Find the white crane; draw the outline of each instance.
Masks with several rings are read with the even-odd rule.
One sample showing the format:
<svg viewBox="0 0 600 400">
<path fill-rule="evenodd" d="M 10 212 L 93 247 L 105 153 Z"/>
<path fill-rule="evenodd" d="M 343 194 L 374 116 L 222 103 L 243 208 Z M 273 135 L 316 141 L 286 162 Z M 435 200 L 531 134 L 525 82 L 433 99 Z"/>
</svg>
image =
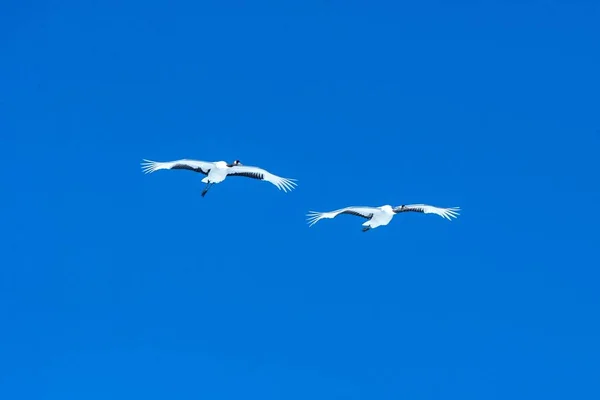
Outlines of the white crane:
<svg viewBox="0 0 600 400">
<path fill-rule="evenodd" d="M 433 213 L 450 220 L 458 215 L 459 207 L 445 208 L 441 208 L 423 204 L 414 204 L 410 205 L 404 205 L 392 208 L 389 204 L 378 207 L 374 207 L 352 206 L 328 212 L 319 212 L 311 211 L 307 214 L 309 226 L 313 225 L 321 219 L 331 219 L 342 214 L 348 214 L 361 217 L 368 220 L 362 224 L 364 228 L 361 230 L 365 232 L 376 227 L 388 225 L 389 223 L 396 214 L 404 212 L 418 212 L 428 214 Z"/>
<path fill-rule="evenodd" d="M 229 164 L 224 161 L 209 162 L 196 160 L 184 159 L 166 162 L 160 162 L 144 159 L 142 163 L 142 168 L 145 173 L 150 173 L 164 169 L 184 169 L 200 173 L 206 176 L 200 181 L 207 184 L 200 196 L 204 197 L 212 185 L 222 182 L 229 176 L 241 176 L 266 181 L 271 183 L 284 192 L 290 191 L 296 186 L 295 179 L 282 178 L 258 167 L 242 165 L 239 160 L 235 160 L 233 163 Z"/>
</svg>

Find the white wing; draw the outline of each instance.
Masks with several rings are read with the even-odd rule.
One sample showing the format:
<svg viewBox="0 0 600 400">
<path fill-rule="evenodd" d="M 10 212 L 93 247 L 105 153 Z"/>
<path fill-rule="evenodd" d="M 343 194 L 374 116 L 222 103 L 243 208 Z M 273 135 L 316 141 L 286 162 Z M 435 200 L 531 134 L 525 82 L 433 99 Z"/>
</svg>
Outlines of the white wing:
<svg viewBox="0 0 600 400">
<path fill-rule="evenodd" d="M 207 175 L 212 167 L 213 169 L 213 163 L 204 161 L 185 159 L 178 160 L 167 162 L 158 162 L 144 159 L 142 163 L 142 168 L 145 174 L 154 172 L 158 170 L 167 169 L 184 169 L 189 170 Z"/>
<path fill-rule="evenodd" d="M 357 216 L 368 219 L 371 219 L 376 212 L 381 211 L 379 208 L 372 207 L 358 206 L 352 206 L 328 212 L 321 212 L 311 211 L 307 214 L 309 226 L 313 225 L 317 222 L 322 219 L 330 219 L 334 218 L 339 215 L 344 214 L 348 214 Z"/>
<path fill-rule="evenodd" d="M 438 215 L 451 221 L 451 217 L 456 218 L 460 209 L 459 207 L 443 208 L 422 204 L 413 204 L 411 205 L 404 205 L 396 207 L 392 210 L 396 213 L 407 212 L 418 212 L 422 213 L 427 214 L 433 213 Z"/>
<path fill-rule="evenodd" d="M 280 177 L 260 168 L 251 166 L 236 165 L 228 168 L 228 176 L 242 176 L 255 179 L 267 181 L 271 183 L 281 190 L 285 192 L 291 191 L 297 184 L 295 183 L 296 179 L 292 179 Z"/>
</svg>

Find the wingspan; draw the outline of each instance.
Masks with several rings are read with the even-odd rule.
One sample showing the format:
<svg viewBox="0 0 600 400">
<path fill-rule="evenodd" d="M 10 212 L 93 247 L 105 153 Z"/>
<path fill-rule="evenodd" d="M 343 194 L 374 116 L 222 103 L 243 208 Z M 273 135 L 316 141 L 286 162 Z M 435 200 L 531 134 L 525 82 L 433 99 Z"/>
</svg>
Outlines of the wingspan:
<svg viewBox="0 0 600 400">
<path fill-rule="evenodd" d="M 207 175 L 213 166 L 212 162 L 208 162 L 196 160 L 184 159 L 167 162 L 160 162 L 149 160 L 144 159 L 142 163 L 142 168 L 145 174 L 154 172 L 158 170 L 167 169 L 184 169 L 189 170 Z"/>
<path fill-rule="evenodd" d="M 330 219 L 334 218 L 339 215 L 343 214 L 347 214 L 361 217 L 367 219 L 372 219 L 374 212 L 378 211 L 378 209 L 373 207 L 353 206 L 327 212 L 321 212 L 311 211 L 307 214 L 309 226 L 313 225 L 317 222 L 322 219 Z"/>
<path fill-rule="evenodd" d="M 261 168 L 250 166 L 236 165 L 228 168 L 228 176 L 241 176 L 259 180 L 267 181 L 271 183 L 281 190 L 285 192 L 291 191 L 296 185 L 296 179 L 284 178 L 273 174 Z"/>
<path fill-rule="evenodd" d="M 451 217 L 455 218 L 459 215 L 458 211 L 461 209 L 459 207 L 443 208 L 422 204 L 413 204 L 411 205 L 404 205 L 396 207 L 392 210 L 396 213 L 407 212 L 418 212 L 422 213 L 427 214 L 433 213 L 438 215 L 451 221 Z"/>
</svg>

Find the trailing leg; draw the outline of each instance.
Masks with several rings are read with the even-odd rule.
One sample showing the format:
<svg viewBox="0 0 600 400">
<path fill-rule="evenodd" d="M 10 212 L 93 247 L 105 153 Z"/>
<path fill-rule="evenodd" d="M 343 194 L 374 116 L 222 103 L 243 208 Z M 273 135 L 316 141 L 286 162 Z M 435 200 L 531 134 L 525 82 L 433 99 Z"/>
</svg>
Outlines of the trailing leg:
<svg viewBox="0 0 600 400">
<path fill-rule="evenodd" d="M 210 187 L 214 184 L 209 182 L 204 189 L 201 194 L 202 197 L 204 197 L 210 188 Z"/>
</svg>

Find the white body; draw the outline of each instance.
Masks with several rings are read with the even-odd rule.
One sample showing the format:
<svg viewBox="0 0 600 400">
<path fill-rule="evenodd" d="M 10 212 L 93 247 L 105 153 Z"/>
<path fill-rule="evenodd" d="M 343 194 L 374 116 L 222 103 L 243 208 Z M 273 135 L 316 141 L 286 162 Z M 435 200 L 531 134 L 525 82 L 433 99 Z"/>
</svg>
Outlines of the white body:
<svg viewBox="0 0 600 400">
<path fill-rule="evenodd" d="M 363 226 L 367 226 L 371 228 L 376 228 L 380 226 L 384 226 L 388 225 L 395 215 L 391 206 L 389 205 L 384 205 L 373 210 L 373 214 L 372 218 L 361 225 Z"/>
<path fill-rule="evenodd" d="M 226 162 L 223 161 L 213 162 L 213 166 L 209 171 L 208 175 L 201 180 L 204 183 L 219 183 L 224 181 L 228 174 L 228 167 Z"/>
</svg>

